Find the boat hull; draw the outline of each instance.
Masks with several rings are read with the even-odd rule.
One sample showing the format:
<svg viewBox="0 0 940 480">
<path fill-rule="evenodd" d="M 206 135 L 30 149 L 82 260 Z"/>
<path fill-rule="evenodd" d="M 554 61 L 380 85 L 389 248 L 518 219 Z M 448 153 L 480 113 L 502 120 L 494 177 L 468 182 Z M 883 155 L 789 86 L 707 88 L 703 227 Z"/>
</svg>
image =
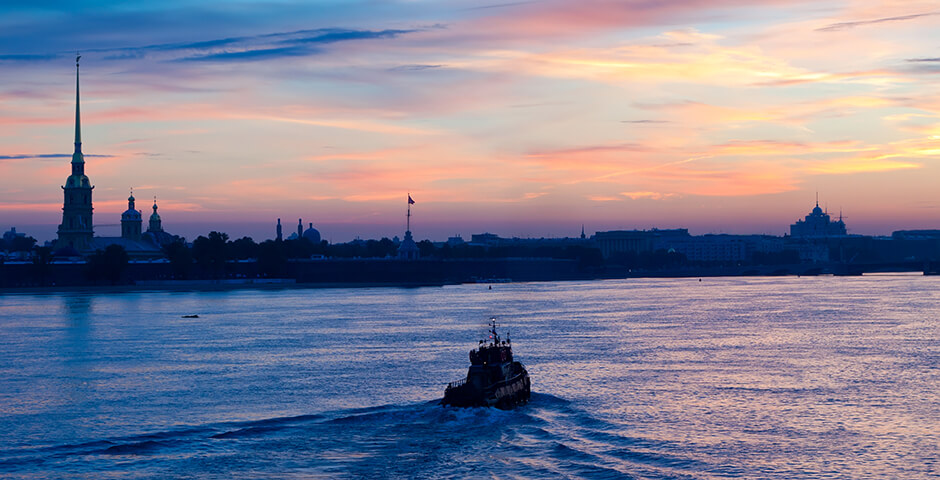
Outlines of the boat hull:
<svg viewBox="0 0 940 480">
<path fill-rule="evenodd" d="M 531 391 L 531 383 L 527 371 L 522 367 L 520 372 L 508 379 L 489 385 L 481 389 L 470 383 L 466 383 L 455 386 L 449 386 L 446 390 L 441 404 L 446 406 L 463 407 L 493 407 L 507 410 L 529 402 Z"/>
</svg>

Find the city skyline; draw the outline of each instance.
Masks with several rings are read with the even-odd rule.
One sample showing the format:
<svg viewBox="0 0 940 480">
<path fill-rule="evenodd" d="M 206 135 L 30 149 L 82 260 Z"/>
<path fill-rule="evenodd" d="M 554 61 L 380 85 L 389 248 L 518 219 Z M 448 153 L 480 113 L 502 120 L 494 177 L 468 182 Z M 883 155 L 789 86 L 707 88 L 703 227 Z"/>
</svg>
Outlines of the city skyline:
<svg viewBox="0 0 940 480">
<path fill-rule="evenodd" d="M 82 121 L 87 173 L 95 187 L 95 224 L 116 224 L 130 188 L 142 199 L 157 195 L 168 230 L 191 239 L 210 230 L 273 239 L 275 219 L 312 221 L 328 241 L 403 236 L 406 191 L 417 200 L 413 233 L 419 239 L 492 231 L 505 236 L 577 236 L 583 223 L 589 231 L 681 227 L 697 233 L 781 233 L 811 208 L 815 191 L 830 212 L 845 211 L 850 233 L 889 234 L 892 230 L 940 227 L 940 203 L 935 189 L 940 151 L 940 97 L 935 86 L 940 64 L 934 50 L 940 18 L 929 3 L 832 3 L 771 2 L 761 11 L 732 1 L 705 8 L 692 1 L 657 6 L 592 1 L 577 8 L 562 2 L 443 6 L 420 2 L 371 4 L 372 10 L 334 5 L 248 4 L 199 7 L 184 1 L 138 11 L 107 2 L 61 12 L 22 5 L 4 7 L 0 37 L 0 125 L 0 220 L 42 240 L 51 239 L 62 212 L 60 188 L 69 168 L 74 50 L 82 50 Z M 197 18 L 206 26 L 196 31 L 185 27 Z"/>
</svg>

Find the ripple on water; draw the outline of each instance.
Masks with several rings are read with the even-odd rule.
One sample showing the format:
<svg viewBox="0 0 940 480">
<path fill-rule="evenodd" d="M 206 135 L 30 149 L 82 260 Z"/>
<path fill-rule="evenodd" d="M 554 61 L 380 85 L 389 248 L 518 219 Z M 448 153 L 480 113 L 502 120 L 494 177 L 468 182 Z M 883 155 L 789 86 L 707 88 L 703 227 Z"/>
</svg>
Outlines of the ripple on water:
<svg viewBox="0 0 940 480">
<path fill-rule="evenodd" d="M 940 380 L 940 277 L 814 278 L 664 279 L 480 286 L 409 289 L 356 289 L 60 295 L 0 295 L 0 422 L 7 432 L 0 439 L 0 477 L 21 478 L 257 478 L 475 478 L 495 476 L 523 478 L 929 478 L 937 474 L 940 411 L 935 390 Z M 517 356 L 526 363 L 534 382 L 532 403 L 512 411 L 443 408 L 436 404 L 446 382 L 466 374 L 467 355 L 492 314 L 510 328 Z M 198 320 L 180 318 L 180 312 L 201 314 Z"/>
</svg>

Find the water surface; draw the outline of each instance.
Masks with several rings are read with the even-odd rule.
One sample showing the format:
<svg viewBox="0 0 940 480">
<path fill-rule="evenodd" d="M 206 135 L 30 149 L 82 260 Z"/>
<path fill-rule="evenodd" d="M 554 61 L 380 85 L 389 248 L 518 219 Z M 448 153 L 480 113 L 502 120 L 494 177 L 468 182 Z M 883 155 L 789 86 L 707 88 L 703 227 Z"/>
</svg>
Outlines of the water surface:
<svg viewBox="0 0 940 480">
<path fill-rule="evenodd" d="M 937 478 L 940 453 L 940 276 L 863 277 L 648 279 L 589 282 L 469 285 L 413 289 L 296 289 L 273 291 L 0 295 L 0 478 L 746 478 Z M 510 329 L 517 358 L 526 364 L 533 379 L 533 402 L 512 412 L 438 407 L 445 383 L 466 375 L 467 357 L 494 315 Z"/>
</svg>

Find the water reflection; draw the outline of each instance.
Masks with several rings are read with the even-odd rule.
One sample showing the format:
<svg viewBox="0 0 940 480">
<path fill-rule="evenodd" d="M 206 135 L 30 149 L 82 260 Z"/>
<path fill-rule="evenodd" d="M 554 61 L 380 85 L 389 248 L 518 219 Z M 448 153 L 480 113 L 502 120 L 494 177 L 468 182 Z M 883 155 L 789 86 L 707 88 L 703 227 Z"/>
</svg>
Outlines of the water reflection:
<svg viewBox="0 0 940 480">
<path fill-rule="evenodd" d="M 333 478 L 506 476 L 531 478 L 590 477 L 665 478 L 922 478 L 935 471 L 938 407 L 937 401 L 940 277 L 819 278 L 644 280 L 539 284 L 506 284 L 490 290 L 473 285 L 426 289 L 347 289 L 38 296 L 0 299 L 0 423 L 9 433 L 0 437 L 0 478 L 11 471 L 37 477 L 61 477 L 62 472 L 147 477 L 237 477 L 248 471 L 280 476 L 300 470 Z M 533 403 L 514 412 L 446 410 L 436 405 L 446 383 L 466 373 L 467 357 L 490 315 L 511 328 L 516 357 L 525 362 L 533 378 Z"/>
<path fill-rule="evenodd" d="M 93 338 L 94 334 L 93 309 L 95 300 L 94 296 L 83 294 L 63 296 L 61 306 L 63 325 L 59 352 L 61 364 L 57 376 L 55 388 L 59 393 L 56 403 L 67 405 L 81 405 L 94 394 L 89 391 L 89 380 L 93 374 L 93 365 L 90 360 L 93 356 Z"/>
<path fill-rule="evenodd" d="M 77 320 L 82 321 L 86 320 L 92 311 L 93 296 L 82 294 L 77 295 L 67 295 L 62 297 L 62 310 L 66 317 L 71 320 Z"/>
<path fill-rule="evenodd" d="M 89 295 L 67 295 L 62 298 L 62 305 L 63 319 L 65 323 L 62 350 L 68 357 L 80 356 L 87 351 L 88 343 L 93 328 L 92 315 L 94 298 Z"/>
</svg>

